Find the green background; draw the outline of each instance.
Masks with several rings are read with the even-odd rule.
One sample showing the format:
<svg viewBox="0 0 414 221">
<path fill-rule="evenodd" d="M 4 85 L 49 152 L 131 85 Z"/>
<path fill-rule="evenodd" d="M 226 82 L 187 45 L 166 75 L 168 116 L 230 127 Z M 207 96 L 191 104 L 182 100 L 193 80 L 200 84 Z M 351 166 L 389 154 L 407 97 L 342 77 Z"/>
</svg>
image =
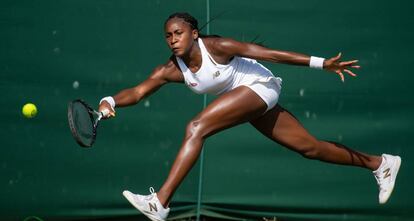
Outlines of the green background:
<svg viewBox="0 0 414 221">
<path fill-rule="evenodd" d="M 196 165 L 173 198 L 171 218 L 195 216 L 197 212 L 205 216 L 259 220 L 276 217 L 280 220 L 412 220 L 414 190 L 410 188 L 413 154 L 411 138 L 414 134 L 412 57 L 414 33 L 414 4 L 409 1 L 301 1 L 297 0 L 289 1 L 208 1 L 126 0 L 55 1 L 3 0 L 0 4 L 0 87 L 1 97 L 0 212 L 0 220 L 23 220 L 29 216 L 37 216 L 45 220 L 74 220 L 107 218 L 139 220 L 144 218 L 121 196 L 124 189 L 143 194 L 148 192 L 148 187 L 160 188 L 180 146 L 186 125 L 213 97 L 193 94 L 184 84 L 170 84 L 135 106 L 117 110 L 117 118 L 101 123 L 97 141 L 92 149 L 80 148 L 73 140 L 67 125 L 66 108 L 70 100 L 81 98 L 96 107 L 99 99 L 135 85 L 144 80 L 155 66 L 166 61 L 170 54 L 163 37 L 163 24 L 168 15 L 177 11 L 187 11 L 199 19 L 200 26 L 210 19 L 220 15 L 201 31 L 246 41 L 256 40 L 272 48 L 299 52 L 328 58 L 342 51 L 344 59 L 359 59 L 362 68 L 357 71 L 358 78 L 347 78 L 344 84 L 333 74 L 308 68 L 264 63 L 277 76 L 283 77 L 283 88 L 280 103 L 294 114 L 312 134 L 320 139 L 341 142 L 357 150 L 373 154 L 389 153 L 401 155 L 403 162 L 393 195 L 386 205 L 378 205 L 376 182 L 370 171 L 357 168 L 333 165 L 306 159 L 267 139 L 248 124 L 242 125 L 220 133 L 208 139 L 205 145 L 202 167 Z M 21 109 L 26 102 L 36 103 L 39 113 L 34 119 L 27 119 L 22 116 Z M 79 81 L 79 88 L 72 87 L 75 81 Z"/>
</svg>

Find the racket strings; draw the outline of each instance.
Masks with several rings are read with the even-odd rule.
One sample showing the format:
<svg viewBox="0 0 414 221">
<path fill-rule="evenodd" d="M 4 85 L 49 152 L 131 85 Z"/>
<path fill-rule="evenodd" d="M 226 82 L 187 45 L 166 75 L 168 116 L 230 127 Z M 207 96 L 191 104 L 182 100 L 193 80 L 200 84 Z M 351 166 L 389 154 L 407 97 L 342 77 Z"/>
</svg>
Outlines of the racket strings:
<svg viewBox="0 0 414 221">
<path fill-rule="evenodd" d="M 87 105 L 80 101 L 74 101 L 70 106 L 69 104 L 68 115 L 69 119 L 72 133 L 78 143 L 83 146 L 91 146 L 95 139 L 95 128 L 98 121 L 93 119 L 94 111 L 90 109 Z"/>
</svg>

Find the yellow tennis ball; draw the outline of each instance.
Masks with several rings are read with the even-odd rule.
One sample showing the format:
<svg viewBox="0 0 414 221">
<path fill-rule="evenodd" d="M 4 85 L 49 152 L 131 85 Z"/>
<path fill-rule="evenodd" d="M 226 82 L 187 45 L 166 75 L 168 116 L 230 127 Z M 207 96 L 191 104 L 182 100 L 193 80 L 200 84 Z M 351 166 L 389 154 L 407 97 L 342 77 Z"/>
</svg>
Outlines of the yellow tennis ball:
<svg viewBox="0 0 414 221">
<path fill-rule="evenodd" d="M 28 103 L 23 106 L 22 111 L 23 115 L 27 118 L 32 118 L 36 116 L 37 112 L 37 108 L 34 104 L 30 103 Z"/>
</svg>

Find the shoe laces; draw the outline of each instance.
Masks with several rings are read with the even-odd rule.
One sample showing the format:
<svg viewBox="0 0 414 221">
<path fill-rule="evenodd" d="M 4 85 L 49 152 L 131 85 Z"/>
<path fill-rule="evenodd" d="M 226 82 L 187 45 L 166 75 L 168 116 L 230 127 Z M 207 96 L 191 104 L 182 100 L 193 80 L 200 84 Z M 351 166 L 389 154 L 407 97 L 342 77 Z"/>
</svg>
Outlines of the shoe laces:
<svg viewBox="0 0 414 221">
<path fill-rule="evenodd" d="M 374 176 L 376 180 L 378 185 L 381 186 L 382 177 L 380 173 L 374 173 Z"/>
<path fill-rule="evenodd" d="M 378 186 L 380 192 L 386 191 L 386 188 L 383 187 L 383 178 L 381 174 L 379 174 L 375 173 L 374 176 L 377 182 Z"/>
<path fill-rule="evenodd" d="M 380 192 L 381 191 L 386 190 L 383 186 L 385 184 L 384 181 L 385 177 L 384 179 L 384 167 L 382 167 L 379 169 L 375 172 L 374 171 L 374 176 L 376 180 L 379 187 Z"/>
</svg>

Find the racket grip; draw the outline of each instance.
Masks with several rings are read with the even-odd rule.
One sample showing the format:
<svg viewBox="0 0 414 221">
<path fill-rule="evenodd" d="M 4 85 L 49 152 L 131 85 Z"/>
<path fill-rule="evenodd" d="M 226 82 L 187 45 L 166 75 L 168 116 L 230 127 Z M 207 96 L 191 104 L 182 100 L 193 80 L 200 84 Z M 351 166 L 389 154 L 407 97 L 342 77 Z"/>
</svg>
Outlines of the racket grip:
<svg viewBox="0 0 414 221">
<path fill-rule="evenodd" d="M 111 112 L 107 109 L 103 109 L 101 113 L 103 117 L 104 116 L 106 116 Z"/>
</svg>

